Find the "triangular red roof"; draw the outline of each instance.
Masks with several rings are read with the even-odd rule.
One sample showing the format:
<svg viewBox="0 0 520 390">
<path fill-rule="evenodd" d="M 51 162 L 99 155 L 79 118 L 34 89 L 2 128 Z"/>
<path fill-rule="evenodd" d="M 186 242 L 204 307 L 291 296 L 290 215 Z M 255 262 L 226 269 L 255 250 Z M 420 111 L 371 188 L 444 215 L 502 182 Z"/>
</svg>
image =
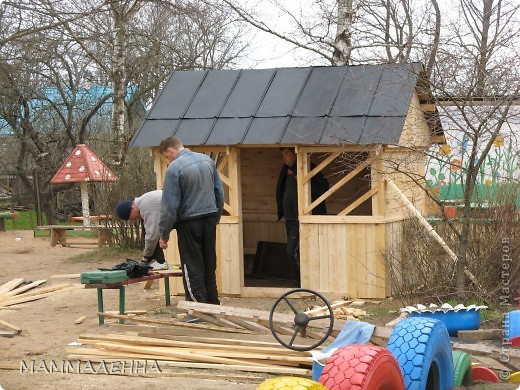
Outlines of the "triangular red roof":
<svg viewBox="0 0 520 390">
<path fill-rule="evenodd" d="M 51 180 L 52 184 L 98 181 L 116 181 L 118 177 L 84 144 L 78 144 L 62 166 Z"/>
</svg>

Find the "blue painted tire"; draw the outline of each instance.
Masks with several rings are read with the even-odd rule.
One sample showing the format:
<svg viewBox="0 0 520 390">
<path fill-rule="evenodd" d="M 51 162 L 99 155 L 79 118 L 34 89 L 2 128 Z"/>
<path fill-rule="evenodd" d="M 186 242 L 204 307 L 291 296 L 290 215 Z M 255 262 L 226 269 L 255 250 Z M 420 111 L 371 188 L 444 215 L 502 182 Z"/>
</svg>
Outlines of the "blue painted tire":
<svg viewBox="0 0 520 390">
<path fill-rule="evenodd" d="M 451 346 L 448 332 L 444 323 L 438 320 L 414 317 L 405 319 L 399 322 L 392 332 L 387 348 L 396 357 L 402 372 L 406 390 L 448 390 L 454 388 L 454 370 Z"/>
</svg>

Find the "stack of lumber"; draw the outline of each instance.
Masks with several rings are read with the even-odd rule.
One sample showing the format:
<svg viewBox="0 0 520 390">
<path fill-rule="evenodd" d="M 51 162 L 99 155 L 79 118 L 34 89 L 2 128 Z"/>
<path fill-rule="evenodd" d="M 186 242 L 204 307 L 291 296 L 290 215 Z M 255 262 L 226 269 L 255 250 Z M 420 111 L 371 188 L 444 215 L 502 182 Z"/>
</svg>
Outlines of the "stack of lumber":
<svg viewBox="0 0 520 390">
<path fill-rule="evenodd" d="M 258 341 L 240 338 L 234 338 L 198 336 L 185 333 L 163 334 L 164 330 L 153 327 L 142 327 L 142 331 L 136 334 L 82 334 L 76 342 L 89 347 L 67 347 L 67 359 L 72 360 L 88 361 L 129 360 L 155 360 L 161 368 L 170 367 L 198 368 L 257 372 L 288 375 L 310 376 L 311 361 L 309 352 L 298 352 L 287 349 L 274 342 Z M 149 332 L 160 332 L 151 334 Z"/>
<path fill-rule="evenodd" d="M 177 308 L 204 320 L 206 324 L 191 324 L 173 320 L 153 319 L 145 317 L 134 317 L 104 313 L 98 313 L 104 317 L 125 321 L 125 325 L 119 324 L 111 324 L 110 329 L 117 329 L 123 332 L 104 335 L 94 334 L 82 334 L 77 341 L 83 347 L 68 347 L 67 351 L 69 360 L 91 361 L 115 359 L 122 360 L 156 360 L 161 367 L 205 368 L 266 373 L 276 375 L 292 375 L 310 377 L 312 361 L 310 352 L 301 352 L 288 349 L 276 342 L 270 331 L 269 320 L 270 313 L 266 311 L 226 306 L 209 305 L 203 303 L 180 301 Z M 313 331 L 307 330 L 305 339 L 299 334 L 295 336 L 294 345 L 300 346 L 314 344 L 316 338 L 321 338 L 321 329 L 327 322 L 323 320 L 312 321 Z M 274 313 L 273 320 L 279 332 L 286 330 L 292 335 L 294 324 L 294 314 Z M 384 328 L 377 328 L 373 338 L 375 342 L 383 343 L 387 340 L 391 330 Z M 333 334 L 338 334 L 346 322 L 340 320 L 335 322 Z M 316 309 L 311 315 L 322 312 L 320 308 Z M 333 342 L 334 337 L 330 337 L 325 343 Z"/>
<path fill-rule="evenodd" d="M 71 284 L 62 284 L 42 289 L 37 289 L 32 291 L 28 291 L 37 287 L 46 282 L 46 280 L 38 280 L 33 282 L 29 282 L 22 278 L 14 279 L 0 286 L 0 309 L 10 306 L 37 300 L 44 298 L 56 292 L 72 286 Z"/>
<path fill-rule="evenodd" d="M 177 308 L 205 320 L 205 324 L 193 324 L 170 320 L 104 313 L 98 313 L 107 318 L 125 320 L 125 324 L 110 324 L 111 333 L 106 335 L 96 334 L 82 334 L 77 341 L 82 347 L 67 347 L 68 359 L 84 361 L 105 361 L 154 360 L 163 368 L 198 368 L 253 372 L 276 375 L 293 375 L 307 377 L 311 375 L 311 352 L 298 352 L 287 349 L 274 340 L 269 327 L 269 312 L 245 308 L 211 305 L 194 302 L 179 301 Z M 500 342 L 501 330 L 460 331 L 459 338 L 451 338 L 453 349 L 470 353 L 473 363 L 482 364 L 496 371 L 507 370 L 511 372 L 520 370 L 520 348 L 508 346 L 507 350 L 502 349 Z M 322 335 L 320 327 L 324 325 L 320 320 L 310 322 L 314 328 L 306 333 L 306 339 L 299 334 L 295 337 L 295 345 L 305 345 L 312 344 Z M 273 319 L 277 330 L 291 332 L 294 328 L 294 314 L 274 313 Z M 376 326 L 370 343 L 385 347 L 392 332 L 392 328 Z M 347 321 L 335 320 L 332 334 L 323 345 L 331 343 Z M 308 315 L 323 315 L 323 308 L 314 308 L 308 311 Z M 333 310 L 345 306 L 338 303 Z M 504 361 L 505 354 L 508 360 Z"/>
</svg>

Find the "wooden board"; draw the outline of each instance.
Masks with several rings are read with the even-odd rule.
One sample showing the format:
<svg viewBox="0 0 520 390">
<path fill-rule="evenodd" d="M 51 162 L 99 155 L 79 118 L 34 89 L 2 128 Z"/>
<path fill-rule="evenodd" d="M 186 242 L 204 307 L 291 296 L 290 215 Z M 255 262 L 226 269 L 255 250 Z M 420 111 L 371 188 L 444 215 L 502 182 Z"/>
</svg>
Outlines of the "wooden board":
<svg viewBox="0 0 520 390">
<path fill-rule="evenodd" d="M 22 329 L 18 328 L 17 326 L 13 325 L 6 321 L 0 319 L 0 328 L 2 327 L 7 329 L 8 330 L 13 331 L 18 334 L 22 332 Z"/>
<path fill-rule="evenodd" d="M 0 296 L 2 296 L 18 286 L 23 283 L 24 279 L 22 278 L 17 278 L 19 279 L 14 279 L 10 281 L 5 283 L 1 286 L 0 287 Z"/>
<path fill-rule="evenodd" d="M 501 340 L 503 336 L 503 329 L 481 329 L 477 330 L 464 330 L 458 331 L 458 338 L 477 340 L 493 340 L 491 339 Z"/>
<path fill-rule="evenodd" d="M 220 332 L 241 333 L 247 333 L 249 334 L 253 332 L 247 330 L 237 329 L 222 328 L 193 323 L 192 324 L 188 323 L 179 322 L 162 320 L 157 320 L 145 318 L 141 318 L 124 315 L 120 315 L 103 313 L 98 313 L 98 316 L 102 316 L 106 318 L 121 319 L 132 321 L 138 323 L 155 324 L 176 327 L 183 327 L 196 329 L 215 330 Z"/>
<path fill-rule="evenodd" d="M 23 286 L 19 287 L 10 291 L 6 293 L 2 294 L 2 297 L 8 297 L 16 295 L 23 293 L 40 285 L 46 282 L 46 280 L 38 280 Z"/>
<path fill-rule="evenodd" d="M 494 359 L 489 357 L 475 355 L 471 355 L 471 359 L 472 363 L 478 363 L 482 365 L 491 369 L 496 370 L 510 371 L 509 367 L 506 366 Z"/>
</svg>

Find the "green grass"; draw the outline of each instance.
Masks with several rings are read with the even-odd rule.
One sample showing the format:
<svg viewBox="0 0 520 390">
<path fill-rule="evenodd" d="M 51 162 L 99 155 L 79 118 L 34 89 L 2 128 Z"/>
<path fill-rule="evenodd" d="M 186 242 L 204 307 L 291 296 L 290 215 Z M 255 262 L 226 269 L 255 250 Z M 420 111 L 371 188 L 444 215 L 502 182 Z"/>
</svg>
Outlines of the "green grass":
<svg viewBox="0 0 520 390">
<path fill-rule="evenodd" d="M 33 230 L 37 225 L 36 211 L 32 210 L 28 210 L 26 211 L 14 211 L 17 215 L 17 217 L 13 219 L 6 219 L 5 224 L 6 230 Z M 46 222 L 45 216 L 42 216 L 43 220 L 43 226 Z"/>
</svg>

